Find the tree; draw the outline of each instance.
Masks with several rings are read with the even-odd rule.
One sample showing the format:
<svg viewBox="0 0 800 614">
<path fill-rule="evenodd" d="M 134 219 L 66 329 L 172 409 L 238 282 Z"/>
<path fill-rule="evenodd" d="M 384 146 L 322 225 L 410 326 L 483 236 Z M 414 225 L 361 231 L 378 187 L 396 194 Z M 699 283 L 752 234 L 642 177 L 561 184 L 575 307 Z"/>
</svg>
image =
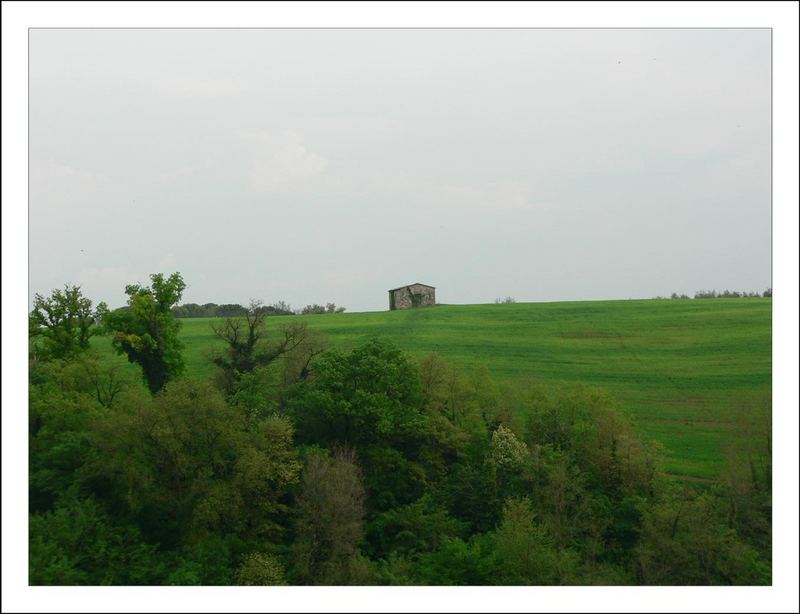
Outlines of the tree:
<svg viewBox="0 0 800 614">
<path fill-rule="evenodd" d="M 293 548 L 293 557 L 298 578 L 306 584 L 362 584 L 368 572 L 357 547 L 362 538 L 363 527 L 365 492 L 353 449 L 338 449 L 332 457 L 318 453 L 309 456 L 303 476 L 301 491 L 298 498 L 298 518 L 296 539 Z"/>
<path fill-rule="evenodd" d="M 427 494 L 410 504 L 394 508 L 376 515 L 367 525 L 367 542 L 371 558 L 387 558 L 393 554 L 412 557 L 417 553 L 435 551 L 446 538 L 462 537 L 465 532 L 465 524 L 455 519 L 437 503 L 431 494 Z"/>
<path fill-rule="evenodd" d="M 223 377 L 223 387 L 227 394 L 234 394 L 243 375 L 251 372 L 258 367 L 267 366 L 282 356 L 289 353 L 303 345 L 309 337 L 309 332 L 305 324 L 294 324 L 284 327 L 281 338 L 270 344 L 265 343 L 265 325 L 267 313 L 258 301 L 251 301 L 250 305 L 242 317 L 228 317 L 221 323 L 213 323 L 211 327 L 214 333 L 228 345 L 223 353 L 214 357 L 213 362 L 221 370 Z"/>
<path fill-rule="evenodd" d="M 480 414 L 478 398 L 476 388 L 484 383 L 478 374 L 469 377 L 454 367 L 445 359 L 434 352 L 426 356 L 420 361 L 418 370 L 425 411 L 430 416 L 442 416 L 452 425 L 472 431 L 483 428 L 483 420 Z"/>
<path fill-rule="evenodd" d="M 305 325 L 294 325 L 303 332 L 303 338 L 292 350 L 285 355 L 284 366 L 281 381 L 281 385 L 283 393 L 295 383 L 306 380 L 311 375 L 312 364 L 316 357 L 324 353 L 326 349 L 325 339 L 317 332 L 307 329 Z"/>
<path fill-rule="evenodd" d="M 117 508 L 126 510 L 134 517 L 148 538 L 165 546 L 182 542 L 195 543 L 216 534 L 235 534 L 241 537 L 269 541 L 280 536 L 283 530 L 279 523 L 287 511 L 285 500 L 288 490 L 299 478 L 300 468 L 292 442 L 292 426 L 285 417 L 271 416 L 257 422 L 251 421 L 242 412 L 226 403 L 221 394 L 208 384 L 189 379 L 168 383 L 162 392 L 151 398 L 122 398 L 117 411 L 109 412 L 94 423 L 91 435 L 92 451 L 86 471 L 101 492 L 109 493 Z"/>
<path fill-rule="evenodd" d="M 373 444 L 388 446 L 406 454 L 418 447 L 424 436 L 425 423 L 418 375 L 414 366 L 396 346 L 376 340 L 372 340 L 348 353 L 329 351 L 315 361 L 310 378 L 289 391 L 287 407 L 296 422 L 299 438 L 304 441 L 324 445 L 353 445 L 358 447 Z"/>
<path fill-rule="evenodd" d="M 29 522 L 29 581 L 31 585 L 125 585 L 160 584 L 165 570 L 158 558 L 157 547 L 144 543 L 138 530 L 133 526 L 116 523 L 99 502 L 91 498 L 83 499 L 68 495 L 52 511 L 31 515 Z"/>
<path fill-rule="evenodd" d="M 311 305 L 307 305 L 299 312 L 303 315 L 316 314 L 322 314 L 343 313 L 347 309 L 344 307 L 338 307 L 333 303 L 327 303 L 325 306 L 316 304 Z"/>
<path fill-rule="evenodd" d="M 653 503 L 645 512 L 641 530 L 641 537 L 636 549 L 637 570 L 642 584 L 697 585 L 718 585 L 755 584 L 767 585 L 771 584 L 771 570 L 768 561 L 759 556 L 755 549 L 743 542 L 726 521 L 726 502 L 709 491 L 698 494 L 687 488 L 681 493 L 670 493 Z"/>
<path fill-rule="evenodd" d="M 269 554 L 257 552 L 248 555 L 244 558 L 236 573 L 237 584 L 249 586 L 274 585 L 285 585 L 286 583 L 283 566 L 278 558 Z"/>
<path fill-rule="evenodd" d="M 528 498 L 518 499 L 508 498 L 505 503 L 503 511 L 503 519 L 495 534 L 495 554 L 500 570 L 500 584 L 524 585 L 549 585 L 568 582 L 570 569 L 573 565 L 573 559 L 566 552 L 559 554 L 554 547 L 544 528 L 534 522 L 534 515 Z"/>
<path fill-rule="evenodd" d="M 528 449 L 526 444 L 518 439 L 512 431 L 504 425 L 500 425 L 492 434 L 491 445 L 491 458 L 499 470 L 504 471 L 513 471 L 520 468 L 524 463 L 528 455 Z"/>
<path fill-rule="evenodd" d="M 275 315 L 294 315 L 295 313 L 290 304 L 289 304 L 282 300 L 281 300 L 266 308 L 266 309 L 271 312 Z"/>
<path fill-rule="evenodd" d="M 41 339 L 41 345 L 37 348 L 45 358 L 70 358 L 89 348 L 89 339 L 96 331 L 94 324 L 98 313 L 102 314 L 105 307 L 104 303 L 99 304 L 97 312 L 92 311 L 92 301 L 82 294 L 80 286 L 66 284 L 64 290 L 54 289 L 48 299 L 37 293 L 34 299 L 33 309 L 29 317 L 29 336 L 36 345 Z"/>
<path fill-rule="evenodd" d="M 80 487 L 82 467 L 91 448 L 88 436 L 89 425 L 103 414 L 103 407 L 94 401 L 92 396 L 81 392 L 76 385 L 74 374 L 69 372 L 79 369 L 78 363 L 58 360 L 41 363 L 31 368 L 31 382 L 28 407 L 29 425 L 29 437 L 28 441 L 29 509 L 32 513 L 51 509 L 58 499 L 68 491 Z"/>
<path fill-rule="evenodd" d="M 260 308 L 260 303 L 253 301 L 242 317 L 228 317 L 221 323 L 211 323 L 211 330 L 228 345 L 223 355 L 217 356 L 212 360 L 224 372 L 226 392 L 231 392 L 234 385 L 243 374 L 252 371 L 256 365 L 255 351 L 257 345 L 264 335 L 263 327 L 266 315 Z"/>
<path fill-rule="evenodd" d="M 431 585 L 461 585 L 484 586 L 496 583 L 497 567 L 494 556 L 492 556 L 490 536 L 486 534 L 478 534 L 465 541 L 457 537 L 444 537 L 436 550 L 421 554 L 413 572 L 414 584 Z"/>
<path fill-rule="evenodd" d="M 128 309 L 122 309 L 107 313 L 103 322 L 114 334 L 112 343 L 118 353 L 127 355 L 129 361 L 140 364 L 146 382 L 151 392 L 155 393 L 162 389 L 166 383 L 183 373 L 184 363 L 180 352 L 183 347 L 177 336 L 181 325 L 171 309 L 179 302 L 186 285 L 178 272 L 165 279 L 161 273 L 151 275 L 151 288 L 136 284 L 126 286 L 125 292 L 128 296 Z"/>
</svg>

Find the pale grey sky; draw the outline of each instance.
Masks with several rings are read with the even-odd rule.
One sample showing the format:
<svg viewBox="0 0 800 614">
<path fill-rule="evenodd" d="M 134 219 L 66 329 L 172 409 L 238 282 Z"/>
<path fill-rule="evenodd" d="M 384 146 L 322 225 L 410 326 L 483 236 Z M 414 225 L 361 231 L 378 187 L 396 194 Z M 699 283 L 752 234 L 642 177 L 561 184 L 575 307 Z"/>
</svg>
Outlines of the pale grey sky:
<svg viewBox="0 0 800 614">
<path fill-rule="evenodd" d="M 770 32 L 766 30 L 31 30 L 30 35 L 30 293 L 45 293 L 68 282 L 81 284 L 89 297 L 120 306 L 126 283 L 147 282 L 149 273 L 181 271 L 188 285 L 183 302 L 287 301 L 295 306 L 332 301 L 354 311 L 387 309 L 387 289 L 415 281 L 435 285 L 442 303 L 479 303 L 510 295 L 521 301 L 638 298 L 715 288 L 762 290 L 770 285 Z"/>
</svg>

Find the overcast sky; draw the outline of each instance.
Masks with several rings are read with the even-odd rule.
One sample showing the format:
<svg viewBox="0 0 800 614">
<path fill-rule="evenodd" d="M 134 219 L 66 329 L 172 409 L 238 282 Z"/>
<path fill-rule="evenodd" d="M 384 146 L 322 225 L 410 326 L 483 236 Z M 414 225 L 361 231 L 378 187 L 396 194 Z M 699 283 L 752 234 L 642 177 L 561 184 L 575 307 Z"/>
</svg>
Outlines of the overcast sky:
<svg viewBox="0 0 800 614">
<path fill-rule="evenodd" d="M 441 303 L 485 303 L 507 295 L 525 301 L 637 298 L 707 289 L 763 290 L 770 285 L 770 32 L 765 30 L 34 30 L 30 32 L 30 175 L 29 230 L 30 297 L 70 283 L 79 283 L 90 298 L 122 306 L 126 283 L 147 282 L 149 273 L 180 271 L 188 285 L 183 302 L 287 301 L 293 305 L 333 302 L 354 311 L 387 309 L 387 289 L 417 281 L 435 286 Z"/>
</svg>

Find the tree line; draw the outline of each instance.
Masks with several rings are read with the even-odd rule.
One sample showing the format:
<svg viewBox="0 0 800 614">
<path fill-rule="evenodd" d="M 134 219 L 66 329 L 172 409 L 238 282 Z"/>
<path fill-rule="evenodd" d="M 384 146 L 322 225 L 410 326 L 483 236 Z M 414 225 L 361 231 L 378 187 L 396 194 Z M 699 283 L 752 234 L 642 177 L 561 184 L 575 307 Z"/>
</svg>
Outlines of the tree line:
<svg viewBox="0 0 800 614">
<path fill-rule="evenodd" d="M 679 299 L 704 299 L 727 298 L 772 298 L 772 288 L 768 288 L 761 293 L 754 291 L 736 291 L 726 290 L 718 292 L 715 290 L 703 290 L 695 292 L 692 298 L 684 293 L 673 292 L 669 298 L 674 300 Z M 663 299 L 667 297 L 656 296 L 655 299 Z"/>
<path fill-rule="evenodd" d="M 171 308 L 176 318 L 209 318 L 244 317 L 250 308 L 239 304 L 222 304 L 208 303 L 201 305 L 194 303 L 185 303 Z M 340 313 L 347 311 L 345 307 L 338 306 L 334 303 L 329 303 L 325 305 L 311 304 L 299 309 L 294 309 L 282 300 L 270 305 L 259 304 L 258 308 L 261 313 L 272 316 L 279 315 L 300 315 L 330 313 Z"/>
<path fill-rule="evenodd" d="M 31 316 L 29 435 L 30 584 L 280 585 L 369 585 L 771 584 L 771 456 L 768 421 L 754 419 L 743 447 L 731 448 L 725 470 L 718 479 L 693 485 L 664 476 L 658 445 L 642 440 L 611 397 L 600 390 L 584 386 L 546 387 L 528 382 L 498 384 L 484 368 L 467 374 L 434 352 L 416 361 L 392 344 L 375 338 L 347 351 L 325 347 L 325 341 L 297 322 L 274 331 L 256 303 L 244 315 L 213 323 L 213 332 L 225 343 L 212 360 L 216 374 L 207 380 L 185 378 L 174 307 L 186 286 L 178 274 L 151 276 L 151 286 L 128 285 L 128 310 L 93 309 L 79 291 L 57 293 L 36 303 Z M 87 340 L 93 335 L 102 335 L 140 370 L 141 378 L 94 353 Z"/>
</svg>

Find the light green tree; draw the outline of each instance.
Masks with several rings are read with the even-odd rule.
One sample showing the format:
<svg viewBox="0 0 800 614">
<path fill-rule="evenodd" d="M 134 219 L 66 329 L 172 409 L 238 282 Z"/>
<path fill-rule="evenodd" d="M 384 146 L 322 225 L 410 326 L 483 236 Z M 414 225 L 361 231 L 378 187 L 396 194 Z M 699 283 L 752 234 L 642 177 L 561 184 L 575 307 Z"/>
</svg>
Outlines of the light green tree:
<svg viewBox="0 0 800 614">
<path fill-rule="evenodd" d="M 113 344 L 118 353 L 127 355 L 129 361 L 140 365 L 150 392 L 155 393 L 162 389 L 167 382 L 182 374 L 184 370 L 184 363 L 181 353 L 182 345 L 177 336 L 181 325 L 171 310 L 180 300 L 186 285 L 178 272 L 165 279 L 163 274 L 151 274 L 151 286 L 147 287 L 136 284 L 127 286 L 125 291 L 129 298 L 127 309 L 121 309 L 106 313 L 104 323 L 113 333 Z"/>
<path fill-rule="evenodd" d="M 70 358 L 89 348 L 90 337 L 96 332 L 95 319 L 104 312 L 105 304 L 101 303 L 96 311 L 92 311 L 92 301 L 83 295 L 80 286 L 66 284 L 63 290 L 55 289 L 48 298 L 37 293 L 34 298 L 33 309 L 29 316 L 29 335 L 34 347 L 34 353 L 45 358 Z"/>
<path fill-rule="evenodd" d="M 287 584 L 283 566 L 278 558 L 272 555 L 258 552 L 247 555 L 235 573 L 238 585 L 254 586 L 273 585 L 283 585 Z"/>
<path fill-rule="evenodd" d="M 500 571 L 502 584 L 529 585 L 569 583 L 571 570 L 574 566 L 574 558 L 567 552 L 559 553 L 554 547 L 543 526 L 536 523 L 530 502 L 527 498 L 517 499 L 510 499 L 505 502 L 502 522 L 495 533 L 495 553 Z"/>
</svg>

